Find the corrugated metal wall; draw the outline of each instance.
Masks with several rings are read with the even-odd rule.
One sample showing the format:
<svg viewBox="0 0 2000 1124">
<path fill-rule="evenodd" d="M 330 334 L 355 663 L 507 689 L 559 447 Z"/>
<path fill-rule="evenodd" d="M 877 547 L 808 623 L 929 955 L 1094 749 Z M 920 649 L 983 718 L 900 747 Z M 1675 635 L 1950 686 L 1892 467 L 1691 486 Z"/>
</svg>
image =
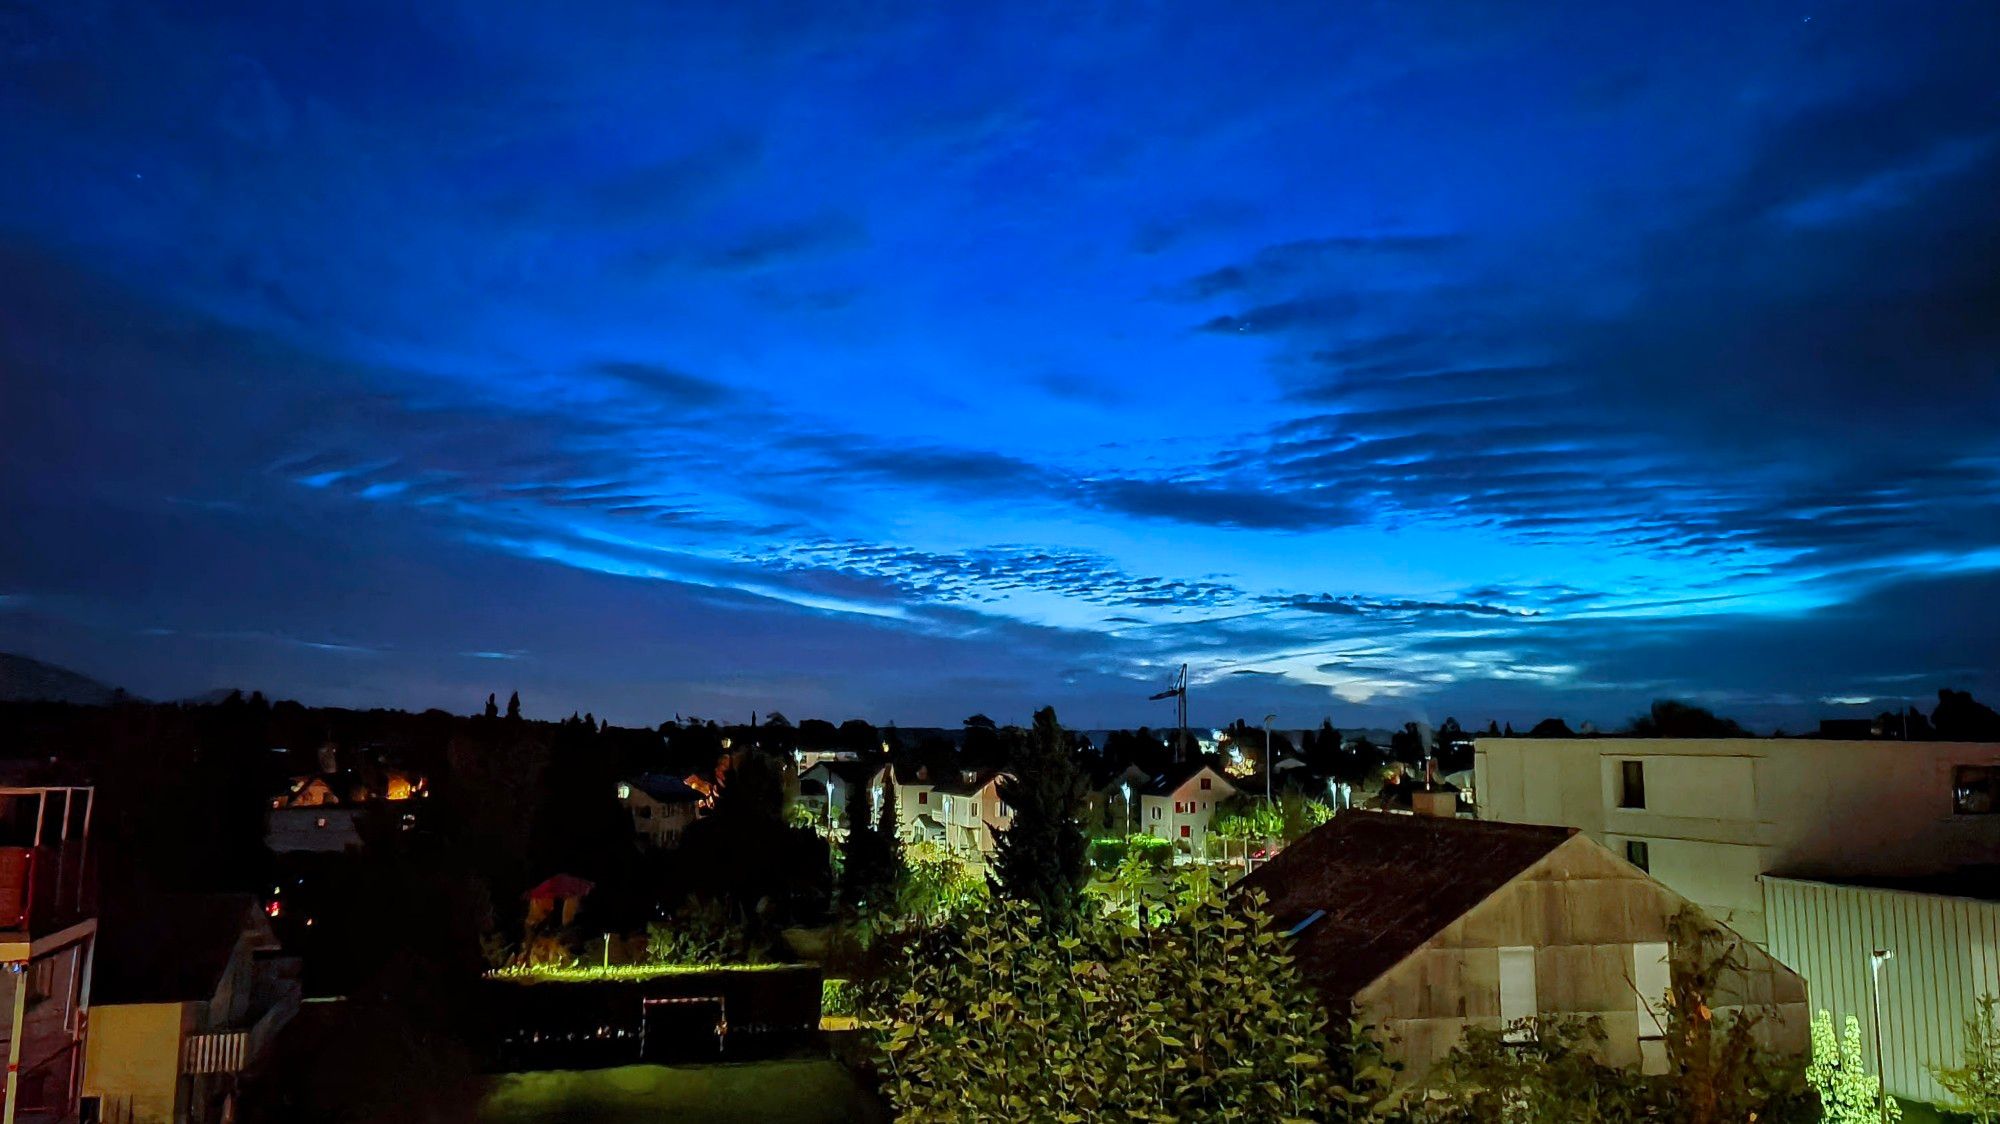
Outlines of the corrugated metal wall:
<svg viewBox="0 0 2000 1124">
<path fill-rule="evenodd" d="M 1973 999 L 1983 993 L 2000 994 L 2000 903 L 1768 877 L 1764 880 L 1769 952 L 1806 978 L 1812 1010 L 1831 1010 L 1837 1030 L 1849 1013 L 1861 1019 L 1865 1045 L 1872 1057 L 1874 1032 L 1870 983 L 1870 955 L 1875 948 L 1891 949 L 1895 957 L 1882 969 L 1881 986 L 1883 1067 L 1891 1093 L 1937 1104 L 1949 1096 L 1933 1081 L 1928 1066 L 1956 1063 Z"/>
</svg>

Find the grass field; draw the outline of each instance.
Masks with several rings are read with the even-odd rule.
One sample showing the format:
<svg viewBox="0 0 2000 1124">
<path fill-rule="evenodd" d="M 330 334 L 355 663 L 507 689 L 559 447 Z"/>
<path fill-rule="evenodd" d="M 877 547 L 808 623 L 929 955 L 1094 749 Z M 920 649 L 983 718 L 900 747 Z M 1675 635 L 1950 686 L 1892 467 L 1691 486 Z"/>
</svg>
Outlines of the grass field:
<svg viewBox="0 0 2000 1124">
<path fill-rule="evenodd" d="M 480 1111 L 485 1124 L 638 1124 L 642 1122 L 698 1120 L 720 1124 L 841 1124 L 848 1121 L 877 1122 L 889 1118 L 844 1067 L 828 1059 L 794 1059 L 743 1064 L 681 1067 L 631 1066 L 606 1069 L 509 1074 L 496 1080 Z"/>
</svg>

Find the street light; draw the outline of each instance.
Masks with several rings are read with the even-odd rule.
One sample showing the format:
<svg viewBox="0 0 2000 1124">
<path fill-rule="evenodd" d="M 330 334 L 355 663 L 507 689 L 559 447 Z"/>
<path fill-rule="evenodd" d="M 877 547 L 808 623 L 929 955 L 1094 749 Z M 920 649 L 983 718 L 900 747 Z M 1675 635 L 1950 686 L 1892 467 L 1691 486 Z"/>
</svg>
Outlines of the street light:
<svg viewBox="0 0 2000 1124">
<path fill-rule="evenodd" d="M 1132 816 L 1132 786 L 1129 780 L 1121 782 L 1120 787 L 1123 796 L 1125 808 L 1127 815 L 1127 834 L 1128 838 L 1132 835 L 1134 830 Z"/>
<path fill-rule="evenodd" d="M 1878 948 L 1871 953 L 1871 987 L 1874 1021 L 1875 1060 L 1878 1079 L 1878 1111 L 1884 1124 L 1889 1121 L 1887 1098 L 1886 1074 L 1883 1069 L 1881 1000 L 1880 993 L 1880 973 L 1885 963 L 1894 958 L 1893 950 Z"/>
</svg>

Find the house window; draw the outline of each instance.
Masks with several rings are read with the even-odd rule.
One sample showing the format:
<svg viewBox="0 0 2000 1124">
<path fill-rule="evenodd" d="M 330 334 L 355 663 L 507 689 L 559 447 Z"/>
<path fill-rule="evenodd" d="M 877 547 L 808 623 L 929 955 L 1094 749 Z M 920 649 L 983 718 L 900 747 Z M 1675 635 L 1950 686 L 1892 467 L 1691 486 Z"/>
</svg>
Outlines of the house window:
<svg viewBox="0 0 2000 1124">
<path fill-rule="evenodd" d="M 1161 818 L 1161 808 L 1158 806 L 1154 806 L 1152 810 L 1153 814 L 1153 819 L 1158 820 Z"/>
<path fill-rule="evenodd" d="M 1176 801 L 1174 805 L 1174 811 L 1176 815 L 1183 814 L 1184 807 L 1183 802 Z"/>
<path fill-rule="evenodd" d="M 1953 771 L 1953 812 L 1959 815 L 1989 815 L 2000 813 L 2000 766 L 1956 766 Z"/>
<path fill-rule="evenodd" d="M 315 828 L 326 828 L 328 825 L 328 819 L 325 817 L 316 817 L 315 822 Z"/>
<path fill-rule="evenodd" d="M 918 803 L 921 805 L 928 805 L 928 791 L 920 791 L 917 793 L 918 799 Z"/>
<path fill-rule="evenodd" d="M 637 809 L 638 818 L 645 819 L 652 819 L 653 809 L 649 806 L 642 806 Z"/>
<path fill-rule="evenodd" d="M 1625 856 L 1628 862 L 1644 871 L 1650 871 L 1649 858 L 1649 847 L 1645 841 L 1637 840 L 1626 840 L 1625 845 Z"/>
<path fill-rule="evenodd" d="M 1532 1040 L 1534 1035 L 1531 1023 L 1537 1012 L 1535 950 L 1531 947 L 1503 947 L 1498 950 L 1499 964 L 1499 1008 L 1505 1042 L 1522 1042 Z"/>
<path fill-rule="evenodd" d="M 1668 946 L 1662 942 L 1642 942 L 1633 945 L 1633 979 L 1638 1020 L 1638 1038 L 1642 1041 L 1664 1039 L 1666 1031 L 1665 1002 L 1671 982 L 1671 972 Z"/>
<path fill-rule="evenodd" d="M 1644 762 L 1635 760 L 1620 761 L 1620 785 L 1618 807 L 1626 809 L 1646 809 Z"/>
<path fill-rule="evenodd" d="M 1191 830 L 1190 825 L 1182 824 L 1179 829 L 1180 837 L 1184 839 L 1190 838 Z"/>
<path fill-rule="evenodd" d="M 1206 777 L 1200 778 L 1200 788 L 1205 791 L 1211 790 L 1212 786 L 1212 778 Z"/>
</svg>

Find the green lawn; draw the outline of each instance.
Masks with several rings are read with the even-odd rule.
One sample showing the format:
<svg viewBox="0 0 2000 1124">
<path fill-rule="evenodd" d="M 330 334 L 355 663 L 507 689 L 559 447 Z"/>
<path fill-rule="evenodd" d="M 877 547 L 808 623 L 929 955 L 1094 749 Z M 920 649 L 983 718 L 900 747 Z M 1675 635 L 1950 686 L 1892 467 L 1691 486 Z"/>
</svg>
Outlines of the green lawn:
<svg viewBox="0 0 2000 1124">
<path fill-rule="evenodd" d="M 483 1124 L 638 1124 L 642 1122 L 699 1120 L 719 1124 L 841 1124 L 848 1121 L 887 1121 L 887 1116 L 845 1068 L 830 1059 L 796 1059 L 765 1062 L 706 1066 L 631 1066 L 597 1070 L 520 1073 L 498 1078 L 481 1108 Z"/>
</svg>

